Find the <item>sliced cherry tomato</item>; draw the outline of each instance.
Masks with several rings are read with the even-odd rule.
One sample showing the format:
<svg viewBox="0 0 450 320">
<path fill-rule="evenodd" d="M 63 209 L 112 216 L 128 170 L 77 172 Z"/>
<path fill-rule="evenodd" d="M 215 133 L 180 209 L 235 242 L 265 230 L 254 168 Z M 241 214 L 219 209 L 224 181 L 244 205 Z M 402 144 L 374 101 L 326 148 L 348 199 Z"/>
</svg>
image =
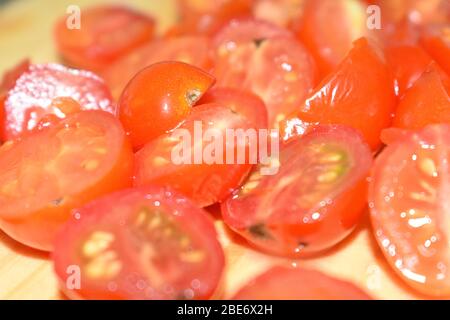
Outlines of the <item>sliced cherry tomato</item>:
<svg viewBox="0 0 450 320">
<path fill-rule="evenodd" d="M 405 94 L 397 107 L 396 114 L 394 119 L 393 126 L 408 129 L 417 129 L 422 128 L 429 124 L 438 123 L 450 123 L 450 78 L 436 66 L 432 64 L 429 68 L 414 84 Z"/>
<path fill-rule="evenodd" d="M 372 162 L 370 149 L 355 129 L 342 126 L 319 126 L 304 136 L 292 140 L 281 148 L 278 171 L 275 175 L 262 175 L 259 168 L 255 169 L 243 186 L 232 194 L 229 199 L 222 204 L 222 212 L 225 223 L 258 248 L 273 254 L 295 257 L 300 257 L 330 248 L 348 235 L 358 222 L 366 204 L 367 183 L 366 178 Z"/>
<path fill-rule="evenodd" d="M 367 26 L 367 19 L 366 6 L 361 2 L 357 0 L 316 0 L 312 1 L 307 1 L 304 10 L 302 22 L 299 28 L 298 34 L 300 39 L 310 51 L 317 62 L 321 77 L 325 76 L 335 69 L 352 47 L 352 42 L 361 37 L 375 37 L 375 35 Z"/>
<path fill-rule="evenodd" d="M 203 104 L 214 103 L 220 104 L 229 108 L 234 112 L 244 115 L 255 128 L 262 129 L 268 127 L 268 121 L 267 110 L 263 101 L 258 96 L 247 91 L 232 88 L 214 87 L 205 94 L 199 101 L 199 105 Z"/>
<path fill-rule="evenodd" d="M 431 29 L 424 33 L 421 39 L 421 44 L 432 58 L 443 68 L 448 75 L 450 75 L 450 28 L 448 23 L 441 27 L 436 27 Z"/>
<path fill-rule="evenodd" d="M 76 21 L 71 21 L 74 17 L 65 16 L 60 19 L 55 26 L 55 37 L 57 46 L 60 53 L 67 62 L 72 65 L 79 68 L 99 71 L 110 64 L 115 60 L 124 55 L 153 38 L 155 27 L 155 23 L 152 18 L 126 7 L 118 6 L 101 6 L 93 8 L 85 9 L 81 12 L 80 22 L 80 26 L 70 25 Z"/>
<path fill-rule="evenodd" d="M 23 138 L 24 139 L 5 143 L 0 149 L 0 205 L 0 228 L 13 238 L 27 245 L 38 249 L 51 251 L 56 230 L 70 217 L 70 210 L 102 195 L 131 185 L 133 154 L 119 121 L 111 115 L 102 111 L 83 111 L 69 116 L 58 124 L 48 129 Z"/>
<path fill-rule="evenodd" d="M 195 206 L 190 200 L 168 188 L 154 187 L 148 187 L 139 189 L 129 189 L 112 194 L 92 202 L 74 212 L 74 216 L 58 235 L 53 256 L 57 275 L 64 284 L 68 282 L 70 266 L 79 266 L 81 277 L 81 288 L 70 290 L 65 286 L 61 286 L 69 297 L 91 299 L 147 299 L 151 300 L 170 299 L 206 299 L 212 296 L 219 284 L 224 266 L 224 255 L 212 222 L 205 211 Z"/>
<path fill-rule="evenodd" d="M 348 125 L 361 131 L 372 150 L 377 150 L 381 144 L 380 137 L 381 130 L 390 125 L 396 102 L 391 73 L 382 53 L 378 48 L 364 38 L 355 41 L 353 48 L 335 71 L 322 81 L 301 107 L 297 118 L 287 120 L 293 124 L 283 125 L 294 132 L 283 132 L 282 136 L 286 138 L 303 131 L 302 127 L 306 127 L 318 123 L 322 124 L 331 123 Z"/>
<path fill-rule="evenodd" d="M 136 148 L 178 126 L 186 117 L 190 113 L 191 109 L 206 91 L 214 84 L 215 80 L 212 76 L 200 69 L 185 63 L 177 62 L 161 62 L 150 66 L 141 71 L 128 83 L 119 100 L 119 115 L 126 131 L 130 136 L 132 144 Z"/>
<path fill-rule="evenodd" d="M 385 148 L 377 158 L 373 169 L 369 191 L 369 205 L 371 209 L 371 218 L 375 235 L 382 251 L 392 268 L 410 285 L 425 294 L 441 296 L 450 296 L 450 278 L 449 271 L 450 265 L 449 224 L 448 215 L 450 207 L 448 197 L 449 184 L 450 140 L 450 126 L 446 124 L 429 126 L 417 133 L 411 132 Z"/>
<path fill-rule="evenodd" d="M 303 46 L 295 40 L 291 33 L 284 29 L 265 22 L 261 22 L 253 20 L 237 20 L 224 27 L 214 40 L 216 51 L 216 57 L 214 74 L 217 79 L 218 86 L 239 88 L 251 91 L 259 95 L 265 103 L 268 111 L 269 121 L 269 127 L 277 127 L 278 122 L 294 111 L 312 90 L 316 82 L 315 64 L 312 58 Z"/>
<path fill-rule="evenodd" d="M 233 300 L 371 300 L 372 298 L 359 288 L 348 282 L 330 277 L 318 271 L 313 270 L 289 268 L 278 266 L 272 268 L 255 278 L 246 285 L 234 296 Z"/>
<path fill-rule="evenodd" d="M 136 155 L 135 168 L 135 184 L 138 186 L 150 184 L 168 185 L 194 200 L 199 206 L 204 207 L 225 199 L 229 194 L 241 184 L 251 169 L 251 162 L 247 156 L 242 163 L 237 163 L 238 152 L 247 155 L 251 151 L 257 153 L 250 148 L 250 142 L 246 141 L 242 146 L 235 138 L 231 144 L 226 138 L 226 129 L 239 129 L 246 130 L 252 128 L 247 118 L 242 114 L 235 113 L 231 109 L 215 104 L 206 104 L 194 108 L 191 114 L 182 125 L 178 130 L 162 136 L 145 145 Z M 218 137 L 206 137 L 206 130 L 216 132 Z M 217 146 L 223 150 L 211 150 Z M 232 161 L 227 161 L 228 157 L 232 157 Z M 204 155 L 213 159 L 205 159 Z M 199 126 L 203 133 L 199 132 Z"/>
<path fill-rule="evenodd" d="M 398 97 L 402 97 L 406 90 L 412 86 L 415 81 L 419 78 L 426 69 L 432 60 L 423 49 L 417 46 L 403 45 L 399 46 L 388 47 L 386 50 L 386 58 L 394 73 L 395 91 Z"/>
<path fill-rule="evenodd" d="M 200 36 L 188 36 L 186 37 L 154 40 L 148 44 L 138 48 L 106 69 L 102 74 L 106 81 L 109 85 L 115 98 L 119 97 L 126 85 L 135 74 L 144 68 L 158 62 L 167 61 L 177 61 L 187 63 L 195 66 L 206 71 L 212 70 L 212 60 L 210 52 L 210 42 L 209 38 Z"/>
<path fill-rule="evenodd" d="M 23 133 L 33 129 L 45 115 L 52 113 L 58 112 L 57 116 L 61 118 L 65 116 L 53 108 L 52 103 L 53 99 L 59 97 L 67 97 L 72 98 L 80 104 L 83 109 L 98 109 L 114 113 L 115 109 L 110 92 L 103 80 L 89 71 L 73 70 L 57 64 L 20 64 L 16 70 L 12 81 L 7 81 L 5 86 L 7 91 L 4 102 L 5 121 L 2 136 L 4 140 L 8 140 L 18 137 Z"/>
</svg>

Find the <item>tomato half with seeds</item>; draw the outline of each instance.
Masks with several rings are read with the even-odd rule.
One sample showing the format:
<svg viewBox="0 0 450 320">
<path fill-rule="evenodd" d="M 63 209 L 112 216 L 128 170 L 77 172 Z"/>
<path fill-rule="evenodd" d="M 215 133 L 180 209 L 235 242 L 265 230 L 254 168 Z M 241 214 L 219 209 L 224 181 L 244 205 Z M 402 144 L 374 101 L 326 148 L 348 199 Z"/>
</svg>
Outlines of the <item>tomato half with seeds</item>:
<svg viewBox="0 0 450 320">
<path fill-rule="evenodd" d="M 215 68 L 213 72 L 217 79 L 218 86 L 239 88 L 251 91 L 261 97 L 266 105 L 269 118 L 269 127 L 273 128 L 277 127 L 278 122 L 297 109 L 316 84 L 316 71 L 314 61 L 308 52 L 286 29 L 280 28 L 268 23 L 251 20 L 239 20 L 231 22 L 216 35 L 214 42 L 216 52 Z"/>
<path fill-rule="evenodd" d="M 58 236 L 53 257 L 56 272 L 61 282 L 63 291 L 71 298 L 98 299 L 147 299 L 151 300 L 170 299 L 206 299 L 211 297 L 219 285 L 224 265 L 224 254 L 218 241 L 214 225 L 206 212 L 196 206 L 188 199 L 169 188 L 153 187 L 147 187 L 136 189 L 127 189 L 96 200 L 77 210 Z M 67 284 L 70 279 L 70 266 L 78 266 L 80 270 L 80 289 L 69 290 Z"/>
<path fill-rule="evenodd" d="M 369 203 L 373 228 L 376 239 L 388 262 L 401 278 L 414 288 L 425 294 L 439 296 L 450 296 L 450 276 L 449 217 L 450 208 L 448 194 L 450 182 L 449 177 L 450 148 L 448 142 L 450 138 L 450 125 L 446 124 L 428 126 L 417 132 L 404 132 L 402 136 L 385 148 L 377 158 L 373 167 L 369 192 Z"/>
<path fill-rule="evenodd" d="M 5 115 L 4 127 L 1 135 L 4 140 L 10 140 L 20 136 L 28 131 L 33 130 L 42 118 L 49 114 L 54 114 L 61 118 L 65 117 L 64 113 L 53 108 L 52 103 L 56 97 L 71 98 L 80 104 L 83 110 L 102 110 L 114 113 L 115 109 L 110 91 L 102 79 L 88 71 L 69 69 L 59 64 L 36 64 L 22 63 L 12 72 L 16 75 L 5 83 L 4 111 Z"/>
<path fill-rule="evenodd" d="M 303 137 L 297 137 L 281 147 L 279 159 L 273 158 L 270 169 L 275 169 L 263 174 L 262 167 L 270 168 L 264 162 L 254 169 L 242 187 L 234 192 L 222 205 L 222 213 L 225 223 L 256 247 L 273 254 L 291 257 L 301 257 L 327 249 L 339 242 L 351 232 L 361 217 L 366 204 L 367 188 L 366 178 L 372 162 L 370 149 L 355 129 L 342 126 L 318 126 Z"/>
<path fill-rule="evenodd" d="M 203 104 L 195 107 L 190 115 L 182 125 L 175 130 L 148 143 L 136 153 L 135 162 L 135 185 L 139 186 L 152 184 L 167 185 L 191 198 L 197 205 L 204 207 L 225 199 L 234 190 L 239 187 L 251 169 L 252 165 L 257 162 L 257 152 L 258 144 L 250 141 L 251 132 L 246 136 L 247 129 L 252 129 L 255 133 L 255 128 L 243 114 L 239 114 L 226 107 L 219 104 Z M 227 130 L 234 130 L 231 136 L 227 138 Z M 242 130 L 241 136 L 237 130 Z M 239 140 L 238 135 L 243 137 Z"/>
<path fill-rule="evenodd" d="M 102 72 L 103 77 L 110 87 L 115 98 L 119 98 L 126 85 L 134 75 L 146 67 L 158 62 L 167 61 L 177 61 L 190 64 L 208 72 L 212 67 L 211 51 L 209 38 L 200 36 L 188 36 L 183 37 L 166 39 L 157 39 L 132 51 L 131 53 L 117 61 Z"/>
<path fill-rule="evenodd" d="M 255 278 L 242 288 L 239 291 L 233 298 L 235 300 L 371 300 L 372 298 L 359 288 L 352 283 L 328 276 L 318 271 L 305 269 L 278 266 L 272 268 Z"/>
<path fill-rule="evenodd" d="M 102 111 L 83 111 L 69 116 L 50 128 L 27 136 L 20 140 L 7 142 L 0 149 L 0 228 L 13 238 L 26 245 L 51 252 L 56 231 L 67 221 L 73 208 L 78 207 L 102 195 L 132 185 L 133 152 L 119 121 L 112 115 Z"/>
<path fill-rule="evenodd" d="M 142 70 L 128 83 L 119 100 L 119 117 L 135 148 L 140 147 L 151 140 L 178 126 L 190 113 L 192 108 L 205 92 L 214 84 L 215 80 L 210 74 L 198 68 L 188 64 L 179 62 L 161 62 L 152 65 Z"/>
<path fill-rule="evenodd" d="M 155 30 L 155 21 L 151 17 L 123 6 L 100 6 L 86 9 L 84 9 L 80 12 L 78 18 L 76 11 L 70 16 L 63 16 L 55 25 L 55 39 L 59 52 L 67 62 L 75 67 L 90 70 L 99 71 L 110 64 L 115 60 L 149 41 L 153 38 Z"/>
</svg>

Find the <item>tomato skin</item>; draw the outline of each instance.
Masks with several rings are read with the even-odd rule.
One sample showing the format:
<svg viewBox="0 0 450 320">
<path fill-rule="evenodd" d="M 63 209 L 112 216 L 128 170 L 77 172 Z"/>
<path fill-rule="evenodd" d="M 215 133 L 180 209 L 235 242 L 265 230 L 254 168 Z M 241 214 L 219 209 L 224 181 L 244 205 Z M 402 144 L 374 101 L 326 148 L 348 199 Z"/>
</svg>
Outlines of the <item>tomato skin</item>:
<svg viewBox="0 0 450 320">
<path fill-rule="evenodd" d="M 393 123 L 393 126 L 405 129 L 419 129 L 424 127 L 429 124 L 450 122 L 450 81 L 447 75 L 441 71 L 435 64 L 431 64 L 430 66 L 404 95 L 397 108 Z"/>
<path fill-rule="evenodd" d="M 0 194 L 1 209 L 0 214 L 0 228 L 13 238 L 26 245 L 40 250 L 52 251 L 55 232 L 66 222 L 70 215 L 70 210 L 102 195 L 132 185 L 133 155 L 132 150 L 117 119 L 104 111 L 83 111 L 72 115 L 46 130 L 25 137 L 21 140 L 11 141 L 3 145 L 0 150 L 1 165 L 3 170 L 9 170 L 9 173 L 0 171 L 4 184 Z M 74 130 L 74 123 L 79 123 L 80 129 L 84 125 L 94 126 L 98 130 L 109 130 L 109 137 L 117 140 L 113 142 L 109 142 L 110 146 L 114 146 L 109 155 L 108 164 L 109 168 L 101 175 L 97 174 L 98 179 L 94 181 L 89 185 L 83 185 L 80 190 L 73 190 L 67 194 L 60 195 L 60 190 L 54 188 L 55 183 L 63 183 L 61 179 L 67 179 L 73 172 L 63 170 L 62 174 L 67 175 L 55 178 L 45 169 L 34 169 L 26 164 L 37 162 L 52 163 L 58 156 L 61 162 L 56 170 L 62 170 L 60 166 L 72 166 L 74 160 L 70 159 L 62 160 L 63 154 L 53 154 L 61 145 L 52 140 L 63 130 Z M 15 194 L 23 192 L 23 204 L 17 203 L 11 203 L 6 192 L 8 192 L 6 178 L 11 179 L 9 175 L 16 174 L 20 174 L 15 179 L 21 187 Z M 42 184 L 41 189 L 46 198 L 55 193 L 54 200 L 45 203 L 35 197 L 39 196 L 27 193 L 28 188 L 36 187 L 37 184 Z M 11 163 L 22 165 L 23 169 L 11 170 Z M 45 146 L 45 150 L 40 150 L 38 145 Z M 84 145 L 85 151 L 89 149 L 89 145 Z M 33 206 L 35 200 L 39 204 Z"/>
<path fill-rule="evenodd" d="M 109 65 L 115 60 L 152 39 L 154 35 L 155 27 L 155 21 L 150 17 L 122 6 L 99 6 L 83 10 L 81 16 L 81 25 L 79 29 L 69 29 L 66 25 L 69 19 L 66 15 L 56 23 L 54 33 L 55 39 L 59 52 L 66 61 L 71 65 L 78 68 L 92 70 L 98 72 Z"/>
<path fill-rule="evenodd" d="M 318 271 L 298 268 L 289 268 L 280 266 L 276 266 L 258 276 L 242 288 L 239 291 L 233 298 L 233 300 L 372 300 L 372 298 L 359 288 L 351 283 L 330 277 Z"/>
<path fill-rule="evenodd" d="M 9 81 L 5 81 L 6 95 L 5 93 L 4 107 L 5 119 L 1 135 L 4 140 L 10 140 L 18 137 L 34 128 L 43 117 L 54 112 L 52 105 L 53 98 L 64 97 L 72 98 L 81 105 L 83 110 L 103 110 L 111 113 L 115 113 L 115 107 L 112 101 L 111 93 L 103 80 L 94 74 L 88 71 L 69 69 L 57 64 L 35 64 L 23 63 L 18 66 L 10 73 L 15 74 Z M 63 114 L 58 117 L 64 117 Z"/>
<path fill-rule="evenodd" d="M 141 188 L 125 189 L 97 199 L 74 211 L 73 216 L 58 234 L 53 259 L 55 263 L 55 270 L 62 285 L 62 290 L 71 298 L 96 299 L 207 299 L 211 297 L 219 285 L 224 267 L 224 254 L 217 237 L 213 222 L 205 211 L 199 208 L 189 199 L 166 187 L 149 186 Z M 89 236 L 97 232 L 107 233 L 114 241 L 107 250 L 113 251 L 121 266 L 120 270 L 117 274 L 102 278 L 99 274 L 92 276 L 84 254 Z M 71 290 L 65 285 L 68 278 L 67 268 L 72 265 L 78 265 L 81 270 L 81 288 Z M 156 213 L 160 216 L 160 225 L 152 225 L 151 231 L 145 234 L 138 224 L 149 220 L 140 221 L 140 216 L 144 207 L 145 214 Z M 192 252 L 201 252 L 203 256 L 199 262 L 176 258 L 182 254 L 181 239 L 188 240 Z M 161 226 L 171 230 L 174 237 L 179 236 L 180 243 L 174 243 L 172 238 L 160 240 L 151 236 L 161 230 Z M 152 259 L 145 259 L 149 248 L 152 248 Z M 112 290 L 111 283 L 116 284 Z M 174 269 L 173 262 L 177 262 Z"/>
<path fill-rule="evenodd" d="M 215 79 L 203 70 L 181 62 L 161 62 L 152 65 L 139 72 L 128 84 L 120 97 L 118 113 L 121 121 L 131 141 L 134 148 L 138 148 L 160 135 L 165 133 L 179 125 L 191 111 L 191 109 L 198 100 L 214 83 Z"/>
<path fill-rule="evenodd" d="M 304 128 L 318 123 L 323 124 L 340 124 L 347 125 L 359 130 L 374 152 L 382 144 L 379 137 L 382 130 L 390 125 L 394 111 L 396 99 L 392 82 L 392 75 L 381 51 L 366 39 L 362 38 L 354 42 L 353 48 L 336 70 L 322 81 L 301 107 L 296 119 Z M 291 134 L 285 131 L 282 136 L 289 138 Z"/>
<path fill-rule="evenodd" d="M 366 205 L 367 191 L 367 183 L 366 179 L 372 160 L 370 150 L 356 130 L 342 126 L 318 126 L 310 131 L 304 136 L 293 139 L 281 147 L 279 172 L 274 175 L 261 176 L 257 168 L 251 174 L 240 190 L 235 191 L 221 206 L 224 222 L 233 230 L 243 236 L 249 243 L 266 252 L 276 255 L 297 258 L 313 255 L 331 247 L 346 237 L 354 228 L 359 221 Z M 329 167 L 320 159 L 335 159 L 337 156 L 338 162 Z M 325 184 L 323 178 L 334 176 Z M 328 152 L 328 148 L 339 151 Z"/>
<path fill-rule="evenodd" d="M 429 55 L 441 66 L 448 75 L 450 75 L 450 43 L 448 25 L 442 26 L 437 26 L 430 30 L 423 32 L 420 42 Z"/>
</svg>

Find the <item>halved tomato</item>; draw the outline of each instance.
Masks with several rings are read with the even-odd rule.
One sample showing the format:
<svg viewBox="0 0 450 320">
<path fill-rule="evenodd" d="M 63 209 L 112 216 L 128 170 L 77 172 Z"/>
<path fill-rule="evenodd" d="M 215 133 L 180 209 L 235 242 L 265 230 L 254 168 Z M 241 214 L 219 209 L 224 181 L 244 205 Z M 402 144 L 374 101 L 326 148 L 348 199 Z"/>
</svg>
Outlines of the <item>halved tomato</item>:
<svg viewBox="0 0 450 320">
<path fill-rule="evenodd" d="M 153 187 L 147 187 L 138 189 L 129 189 L 112 194 L 94 201 L 75 211 L 72 217 L 58 236 L 53 257 L 56 272 L 61 282 L 63 291 L 71 298 L 98 299 L 147 299 L 151 300 L 170 299 L 206 299 L 212 296 L 219 284 L 224 266 L 224 255 L 216 234 L 213 223 L 206 212 L 196 206 L 188 199 L 169 188 Z M 79 266 L 81 288 L 67 287 L 72 283 L 70 271 L 72 266 Z"/>
<path fill-rule="evenodd" d="M 53 99 L 60 97 L 70 97 L 80 104 L 83 110 L 97 109 L 114 113 L 115 109 L 109 89 L 101 78 L 88 71 L 70 69 L 57 64 L 30 64 L 26 62 L 17 66 L 10 80 L 4 82 L 6 92 L 4 103 L 5 121 L 2 136 L 5 141 L 18 137 L 24 132 L 32 130 L 44 116 L 52 113 L 62 118 L 66 115 L 56 110 L 52 106 Z"/>
<path fill-rule="evenodd" d="M 381 249 L 392 268 L 412 287 L 425 294 L 450 297 L 450 244 L 449 219 L 450 205 L 448 196 L 450 185 L 449 177 L 450 149 L 450 124 L 441 124 L 427 127 L 417 133 L 411 132 L 398 139 L 383 150 L 376 160 L 373 168 L 369 190 L 369 204 L 371 211 L 371 218 L 375 236 Z"/>
<path fill-rule="evenodd" d="M 152 65 L 139 72 L 128 84 L 120 97 L 118 110 L 120 119 L 135 148 L 140 147 L 151 140 L 177 127 L 187 116 L 191 111 L 191 109 L 201 97 L 214 83 L 215 79 L 203 70 L 185 63 L 177 62 L 161 62 Z"/>
<path fill-rule="evenodd" d="M 133 154 L 119 121 L 111 114 L 101 111 L 83 111 L 69 116 L 50 128 L 25 137 L 20 140 L 7 142 L 0 149 L 0 228 L 13 238 L 29 246 L 46 251 L 52 250 L 55 233 L 70 216 L 70 210 L 102 195 L 131 185 Z"/>
<path fill-rule="evenodd" d="M 256 129 L 243 114 L 239 114 L 224 106 L 216 104 L 206 104 L 195 107 L 187 119 L 179 128 L 148 143 L 136 153 L 135 166 L 135 182 L 137 186 L 152 184 L 167 185 L 191 198 L 197 205 L 204 207 L 225 199 L 235 189 L 239 187 L 251 169 L 250 153 L 256 157 L 258 144 L 252 144 L 246 137 L 251 137 L 245 135 L 247 129 Z M 227 130 L 242 130 L 243 139 L 238 140 L 238 131 L 233 131 L 231 136 L 227 139 Z"/>
<path fill-rule="evenodd" d="M 307 51 L 293 36 L 288 30 L 277 27 L 269 23 L 252 20 L 237 20 L 231 22 L 218 33 L 214 39 L 214 44 L 216 52 L 215 68 L 213 72 L 217 79 L 218 86 L 239 88 L 248 90 L 260 96 L 266 104 L 269 118 L 269 127 L 277 127 L 277 123 L 293 112 L 312 90 L 316 82 L 315 63 Z"/>
<path fill-rule="evenodd" d="M 256 168 L 242 187 L 234 192 L 222 205 L 222 212 L 225 223 L 257 247 L 272 254 L 294 257 L 300 257 L 330 248 L 348 235 L 359 221 L 366 203 L 367 182 L 366 178 L 372 162 L 370 149 L 356 130 L 342 126 L 318 126 L 303 137 L 297 137 L 281 147 L 279 160 L 273 159 L 274 168 L 278 164 L 278 172 L 273 175 L 262 175 L 260 168 Z"/>
<path fill-rule="evenodd" d="M 123 6 L 115 6 L 107 5 L 84 9 L 80 13 L 80 17 L 73 16 L 64 16 L 55 24 L 55 39 L 59 52 L 62 56 L 69 64 L 79 68 L 98 71 L 111 64 L 115 60 L 152 39 L 154 35 L 155 26 L 155 22 L 151 17 Z M 76 18 L 80 18 L 80 22 L 79 26 L 76 25 Z"/>
<path fill-rule="evenodd" d="M 353 284 L 349 282 L 330 277 L 318 271 L 298 268 L 290 268 L 278 266 L 272 268 L 255 278 L 242 288 L 239 291 L 233 298 L 235 300 L 371 300 L 372 298 L 359 288 Z"/>
</svg>

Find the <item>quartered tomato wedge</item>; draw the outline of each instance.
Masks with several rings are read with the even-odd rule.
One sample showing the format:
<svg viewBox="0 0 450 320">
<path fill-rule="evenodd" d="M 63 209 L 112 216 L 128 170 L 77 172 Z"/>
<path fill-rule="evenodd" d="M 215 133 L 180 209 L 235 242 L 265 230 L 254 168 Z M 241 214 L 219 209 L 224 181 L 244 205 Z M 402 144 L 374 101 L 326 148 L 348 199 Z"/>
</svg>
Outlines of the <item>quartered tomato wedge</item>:
<svg viewBox="0 0 450 320">
<path fill-rule="evenodd" d="M 450 126 L 446 124 L 429 126 L 416 133 L 412 132 L 388 146 L 383 151 L 377 158 L 373 169 L 369 191 L 369 203 L 371 210 L 371 216 L 374 232 L 381 249 L 392 268 L 410 285 L 425 294 L 440 296 L 450 296 L 450 274 L 449 219 L 450 205 L 448 196 L 450 188 L 449 174 L 450 150 L 448 143 L 450 139 Z"/>
<path fill-rule="evenodd" d="M 382 52 L 364 37 L 354 42 L 353 48 L 335 71 L 322 81 L 301 107 L 297 118 L 286 120 L 294 125 L 282 125 L 295 133 L 304 132 L 303 128 L 316 124 L 340 124 L 347 125 L 360 130 L 372 150 L 377 150 L 381 144 L 380 137 L 381 130 L 390 125 L 396 102 L 390 69 Z M 291 136 L 291 132 L 283 132 L 282 136 L 287 139 Z"/>
<path fill-rule="evenodd" d="M 272 268 L 255 278 L 242 288 L 239 291 L 233 298 L 235 300 L 371 300 L 371 297 L 359 288 L 348 282 L 330 277 L 318 271 L 302 269 L 289 268 L 278 266 Z"/>
<path fill-rule="evenodd" d="M 4 106 L 5 118 L 3 131 L 1 135 L 5 141 L 15 138 L 36 127 L 40 120 L 48 114 L 54 114 L 60 118 L 66 116 L 63 112 L 54 108 L 52 102 L 55 98 L 62 97 L 72 98 L 81 105 L 82 110 L 97 109 L 114 113 L 115 109 L 110 92 L 103 80 L 91 72 L 71 69 L 57 64 L 35 64 L 21 63 L 12 73 L 14 77 L 6 78 L 4 83 L 5 91 Z"/>
<path fill-rule="evenodd" d="M 212 70 L 212 63 L 210 43 L 209 38 L 200 36 L 188 36 L 184 37 L 165 39 L 158 39 L 151 42 L 136 49 L 104 70 L 102 74 L 112 91 L 114 97 L 118 98 L 128 82 L 133 76 L 144 68 L 158 62 L 167 61 L 177 61 L 187 63 L 195 66 L 206 71 Z"/>
<path fill-rule="evenodd" d="M 230 198 L 222 204 L 222 212 L 225 223 L 257 247 L 272 254 L 294 257 L 304 256 L 329 248 L 339 242 L 350 233 L 358 222 L 366 204 L 367 183 L 366 178 L 372 162 L 371 151 L 356 130 L 341 126 L 319 126 L 304 136 L 292 140 L 281 148 L 279 161 L 274 160 L 278 165 L 278 172 L 273 175 L 262 175 L 260 168 L 255 169 L 241 188 L 234 192 Z"/>
<path fill-rule="evenodd" d="M 237 20 L 231 22 L 216 35 L 214 42 L 216 53 L 216 57 L 214 74 L 219 86 L 239 88 L 249 90 L 260 96 L 266 104 L 269 118 L 269 127 L 277 127 L 277 123 L 293 112 L 312 90 L 316 82 L 315 64 L 312 58 L 303 46 L 286 30 L 265 22 L 260 22 L 253 20 Z"/>
<path fill-rule="evenodd" d="M 450 29 L 448 23 L 442 26 L 436 26 L 424 32 L 421 38 L 421 44 L 432 58 L 441 66 L 448 75 L 450 75 Z"/>
<path fill-rule="evenodd" d="M 394 119 L 393 126 L 406 129 L 419 129 L 424 127 L 429 124 L 438 123 L 446 123 L 450 122 L 450 78 L 434 64 L 431 64 L 427 70 L 404 95 L 399 104 L 396 110 L 396 114 Z"/>
<path fill-rule="evenodd" d="M 68 63 L 79 68 L 99 71 L 110 64 L 115 60 L 152 39 L 154 34 L 155 26 L 154 20 L 150 17 L 126 7 L 118 6 L 100 6 L 88 9 L 83 9 L 80 13 L 80 25 L 76 26 L 77 20 L 76 13 L 72 16 L 65 16 L 61 18 L 55 26 L 55 39 L 59 52 Z"/>
<path fill-rule="evenodd" d="M 212 296 L 218 286 L 224 265 L 224 255 L 220 245 L 212 222 L 205 211 L 196 207 L 190 200 L 168 188 L 147 187 L 139 189 L 129 189 L 115 193 L 99 199 L 75 211 L 74 216 L 58 235 L 53 256 L 56 272 L 62 284 L 62 288 L 69 297 L 91 299 L 147 299 L 151 300 L 170 299 L 206 299 Z M 75 265 L 80 268 L 80 289 L 69 290 L 66 284 L 70 282 L 70 268 Z"/>
<path fill-rule="evenodd" d="M 119 100 L 119 117 L 135 148 L 140 147 L 147 142 L 171 130 L 179 125 L 191 111 L 191 109 L 206 91 L 214 84 L 215 80 L 212 76 L 200 69 L 185 63 L 177 62 L 161 62 L 150 66 L 141 71 L 128 83 Z"/>
<path fill-rule="evenodd" d="M 102 195 L 131 185 L 133 153 L 119 121 L 111 115 L 102 111 L 84 111 L 71 115 L 46 130 L 32 134 L 17 141 L 5 143 L 0 150 L 0 228 L 13 238 L 27 245 L 38 249 L 50 251 L 53 245 L 53 239 L 57 230 L 70 217 L 70 210 Z"/>
<path fill-rule="evenodd" d="M 161 136 L 147 144 L 136 153 L 135 168 L 135 182 L 137 186 L 152 184 L 167 185 L 191 198 L 199 206 L 204 207 L 225 199 L 234 189 L 238 188 L 251 169 L 252 165 L 248 153 L 257 154 L 257 144 L 250 145 L 250 140 L 238 140 L 235 135 L 231 140 L 226 140 L 226 129 L 240 129 L 245 130 L 253 128 L 249 121 L 243 114 L 239 114 L 226 107 L 216 104 L 206 104 L 195 107 L 190 115 L 182 125 L 171 133 Z M 241 163 L 238 159 L 240 155 L 245 156 Z"/>
</svg>

